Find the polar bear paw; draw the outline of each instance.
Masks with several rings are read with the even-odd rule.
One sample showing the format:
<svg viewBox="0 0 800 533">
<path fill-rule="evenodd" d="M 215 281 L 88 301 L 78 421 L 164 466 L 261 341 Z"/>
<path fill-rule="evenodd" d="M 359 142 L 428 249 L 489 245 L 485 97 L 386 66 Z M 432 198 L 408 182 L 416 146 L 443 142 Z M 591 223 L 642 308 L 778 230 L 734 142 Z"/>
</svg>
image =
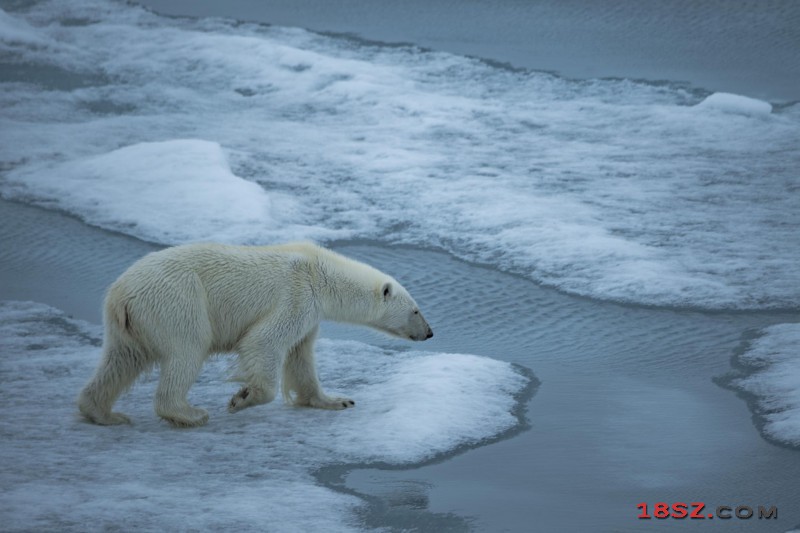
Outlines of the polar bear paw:
<svg viewBox="0 0 800 533">
<path fill-rule="evenodd" d="M 251 406 L 267 403 L 274 399 L 275 393 L 269 393 L 261 388 L 247 385 L 242 387 L 237 393 L 233 395 L 228 404 L 228 412 L 235 413 Z"/>
<path fill-rule="evenodd" d="M 190 406 L 182 409 L 168 412 L 162 412 L 158 413 L 160 417 L 169 423 L 174 427 L 179 428 L 186 428 L 202 426 L 208 422 L 209 416 L 206 410 Z"/>
<path fill-rule="evenodd" d="M 352 399 L 341 397 L 335 397 L 321 396 L 323 397 L 312 398 L 307 402 L 310 407 L 333 410 L 341 410 L 354 407 L 355 403 Z"/>
<path fill-rule="evenodd" d="M 83 412 L 84 417 L 95 424 L 102 425 L 114 425 L 131 424 L 131 421 L 129 417 L 119 412 L 111 412 L 106 414 L 102 414 Z"/>
<path fill-rule="evenodd" d="M 107 425 L 114 425 L 131 424 L 131 421 L 129 417 L 121 413 L 117 412 L 111 412 L 102 422 L 102 424 Z"/>
</svg>

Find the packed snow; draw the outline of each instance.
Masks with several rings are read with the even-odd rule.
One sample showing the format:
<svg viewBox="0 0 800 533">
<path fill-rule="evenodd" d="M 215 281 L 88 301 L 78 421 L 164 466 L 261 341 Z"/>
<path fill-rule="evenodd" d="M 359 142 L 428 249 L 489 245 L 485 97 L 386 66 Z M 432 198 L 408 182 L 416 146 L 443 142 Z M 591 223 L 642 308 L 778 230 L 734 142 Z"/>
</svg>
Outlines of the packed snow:
<svg viewBox="0 0 800 533">
<path fill-rule="evenodd" d="M 78 0 L 71 2 L 45 2 L 3 13 L 0 34 L 6 63 L 38 69 L 34 81 L 9 69 L 0 92 L 0 139 L 0 195 L 72 212 L 93 223 L 162 243 L 223 239 L 230 242 L 270 242 L 305 237 L 321 240 L 359 238 L 438 247 L 464 259 L 493 265 L 575 294 L 644 304 L 739 309 L 790 308 L 800 305 L 800 203 L 796 169 L 800 167 L 800 110 L 794 105 L 768 112 L 770 104 L 735 95 L 707 95 L 678 86 L 617 80 L 570 81 L 544 73 L 506 70 L 464 57 L 406 47 L 386 47 L 298 30 L 215 19 L 164 18 L 132 5 L 100 0 Z M 219 174 L 235 186 L 211 207 L 204 192 L 189 189 L 206 187 L 208 176 L 177 143 L 184 138 L 219 144 L 230 167 L 215 164 L 214 193 L 220 193 Z M 160 188 L 146 174 L 175 176 L 186 205 L 162 209 Z M 151 151 L 131 176 L 113 166 L 140 150 Z M 257 198 L 266 198 L 264 212 L 253 213 Z M 230 177 L 260 184 L 263 194 Z M 88 184 L 110 183 L 83 196 Z M 177 172 L 155 168 L 162 163 L 178 166 Z"/>
<path fill-rule="evenodd" d="M 731 382 L 735 387 L 752 394 L 756 396 L 757 414 L 764 419 L 764 432 L 775 440 L 795 446 L 800 446 L 800 323 L 774 325 L 764 329 L 763 335 L 753 341 L 747 352 L 738 357 L 738 361 L 750 368 L 752 374 Z"/>
<path fill-rule="evenodd" d="M 254 239 L 277 226 L 274 207 L 264 189 L 252 182 L 239 178 L 231 172 L 225 156 L 218 143 L 199 140 L 173 140 L 156 143 L 140 143 L 107 153 L 66 162 L 42 172 L 21 176 L 18 181 L 36 189 L 38 200 L 64 209 L 84 218 L 87 222 L 162 243 L 176 243 L 190 241 L 197 236 L 197 226 L 204 226 L 203 239 L 224 241 Z M 283 199 L 284 210 L 291 207 L 291 199 Z"/>
<path fill-rule="evenodd" d="M 728 93 L 714 93 L 698 104 L 695 108 L 703 110 L 712 109 L 735 114 L 758 116 L 769 115 L 772 111 L 772 104 L 761 100 Z"/>
<path fill-rule="evenodd" d="M 14 45 L 25 45 L 35 47 L 40 47 L 47 46 L 51 41 L 43 36 L 23 20 L 11 16 L 0 8 L 0 50 L 9 51 L 14 51 Z"/>
<path fill-rule="evenodd" d="M 100 354 L 100 327 L 69 318 L 54 308 L 32 302 L 4 302 L 0 304 L 0 394 L 4 407 L 0 419 L 3 448 L 0 464 L 1 504 L 4 529 L 76 531 L 113 529 L 206 530 L 308 530 L 341 531 L 358 529 L 353 513 L 364 504 L 359 498 L 318 485 L 310 472 L 326 464 L 376 462 L 412 464 L 494 436 L 518 424 L 515 396 L 530 382 L 507 363 L 473 355 L 389 351 L 361 343 L 320 339 L 317 350 L 321 379 L 328 392 L 349 394 L 358 403 L 354 409 L 336 412 L 286 406 L 279 401 L 231 415 L 226 412 L 227 401 L 238 385 L 224 381 L 229 361 L 222 357 L 209 362 L 189 395 L 192 402 L 210 410 L 209 425 L 193 430 L 177 430 L 158 420 L 151 407 L 157 375 L 146 377 L 118 402 L 116 409 L 132 416 L 133 426 L 100 427 L 79 420 L 73 401 L 92 371 Z"/>
</svg>

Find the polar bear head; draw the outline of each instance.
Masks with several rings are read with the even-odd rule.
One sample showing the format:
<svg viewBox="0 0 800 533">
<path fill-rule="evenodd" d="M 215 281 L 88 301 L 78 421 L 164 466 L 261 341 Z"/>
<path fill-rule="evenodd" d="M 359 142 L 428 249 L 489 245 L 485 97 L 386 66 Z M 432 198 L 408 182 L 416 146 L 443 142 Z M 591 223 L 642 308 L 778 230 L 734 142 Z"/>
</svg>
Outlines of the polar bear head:
<svg viewBox="0 0 800 533">
<path fill-rule="evenodd" d="M 378 303 L 375 314 L 376 318 L 369 324 L 374 328 L 396 337 L 418 341 L 423 341 L 433 336 L 432 330 L 420 311 L 418 305 L 404 287 L 391 278 L 381 284 L 377 297 Z"/>
</svg>

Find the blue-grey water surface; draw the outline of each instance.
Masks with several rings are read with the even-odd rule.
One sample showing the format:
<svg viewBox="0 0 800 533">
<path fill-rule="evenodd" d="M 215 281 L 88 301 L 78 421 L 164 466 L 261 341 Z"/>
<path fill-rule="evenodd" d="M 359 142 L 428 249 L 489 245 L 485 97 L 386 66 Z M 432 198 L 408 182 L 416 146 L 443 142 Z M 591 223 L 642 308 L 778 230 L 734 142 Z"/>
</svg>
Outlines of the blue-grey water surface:
<svg viewBox="0 0 800 533">
<path fill-rule="evenodd" d="M 531 369 L 542 383 L 526 404 L 529 429 L 508 439 L 467 451 L 421 468 L 387 469 L 356 465 L 322 470 L 319 481 L 364 496 L 372 503 L 363 525 L 423 531 L 461 530 L 490 531 L 644 531 L 688 527 L 678 520 L 637 520 L 639 502 L 701 501 L 714 508 L 720 505 L 778 506 L 778 524 L 756 520 L 707 521 L 701 527 L 722 531 L 784 531 L 800 522 L 800 462 L 796 451 L 770 444 L 759 435 L 744 401 L 711 381 L 730 370 L 730 359 L 748 333 L 767 325 L 797 319 L 792 314 L 773 312 L 704 312 L 625 306 L 569 296 L 495 269 L 471 265 L 431 250 L 366 243 L 341 243 L 333 248 L 391 273 L 415 294 L 437 334 L 425 347 L 435 351 L 474 353 L 517 363 Z M 0 200 L 0 298 L 41 301 L 93 322 L 100 322 L 100 304 L 105 287 L 133 261 L 156 246 L 92 227 L 64 215 Z M 401 348 L 406 344 L 361 328 L 326 324 L 321 335 Z"/>
<path fill-rule="evenodd" d="M 785 531 L 800 525 L 800 462 L 797 451 L 770 444 L 761 437 L 745 402 L 711 380 L 730 371 L 730 359 L 756 330 L 770 324 L 797 321 L 796 312 L 708 312 L 623 305 L 570 296 L 493 268 L 466 263 L 433 249 L 388 246 L 377 242 L 340 242 L 334 248 L 392 273 L 414 293 L 437 332 L 429 349 L 480 354 L 520 364 L 532 370 L 542 383 L 527 405 L 528 430 L 509 438 L 415 469 L 384 469 L 355 464 L 319 472 L 320 482 L 365 496 L 371 504 L 362 525 L 428 531 L 471 529 L 478 531 L 635 531 L 690 529 L 729 531 Z M 568 77 L 624 77 L 685 82 L 706 90 L 739 93 L 776 102 L 800 100 L 800 2 L 689 1 L 673 0 L 658 3 L 569 1 L 368 2 L 363 0 L 229 1 L 144 0 L 143 4 L 170 15 L 220 16 L 341 33 L 384 42 L 403 42 L 510 63 L 514 67 L 556 71 Z M 135 259 L 158 247 L 126 236 L 93 228 L 74 218 L 17 203 L 0 201 L 0 298 L 42 301 L 97 324 L 100 320 L 100 304 L 105 287 Z M 778 506 L 779 520 L 638 521 L 638 502 L 702 501 L 712 508 L 721 505 Z M 400 347 L 395 341 L 361 329 L 326 324 L 322 335 Z M 32 67 L 21 77 L 36 78 L 38 72 Z M 52 70 L 40 76 L 54 83 Z"/>
<path fill-rule="evenodd" d="M 707 90 L 732 92 L 773 101 L 795 101 L 800 99 L 800 3 L 789 0 L 768 0 L 755 2 L 744 0 L 671 0 L 658 2 L 570 0 L 473 0 L 409 1 L 401 2 L 358 0 L 281 0 L 266 2 L 255 0 L 230 0 L 225 2 L 182 0 L 139 0 L 143 4 L 163 14 L 198 16 L 217 16 L 354 35 L 382 42 L 407 42 L 444 51 L 490 59 L 519 67 L 552 71 L 576 78 L 614 77 L 654 80 L 684 81 Z"/>
</svg>

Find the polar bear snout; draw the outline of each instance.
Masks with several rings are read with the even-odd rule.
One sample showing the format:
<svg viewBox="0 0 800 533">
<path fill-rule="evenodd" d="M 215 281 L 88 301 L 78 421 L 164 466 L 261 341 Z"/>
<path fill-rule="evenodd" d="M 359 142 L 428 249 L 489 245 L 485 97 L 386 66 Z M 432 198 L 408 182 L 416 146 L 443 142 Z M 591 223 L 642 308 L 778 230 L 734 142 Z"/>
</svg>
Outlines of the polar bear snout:
<svg viewBox="0 0 800 533">
<path fill-rule="evenodd" d="M 418 311 L 415 311 L 412 319 L 413 329 L 414 333 L 408 336 L 412 341 L 424 341 L 433 337 L 433 331 L 427 322 Z"/>
<path fill-rule="evenodd" d="M 428 327 L 428 329 L 424 338 L 417 339 L 417 340 L 422 341 L 429 339 L 433 337 L 433 333 L 430 327 Z"/>
<path fill-rule="evenodd" d="M 415 340 L 420 341 L 424 341 L 433 337 L 433 332 L 430 326 L 423 319 L 424 325 L 424 335 L 420 335 L 419 337 L 414 339 Z"/>
<path fill-rule="evenodd" d="M 410 340 L 417 341 L 424 341 L 433 337 L 433 333 L 430 327 L 424 336 L 409 336 Z"/>
</svg>

